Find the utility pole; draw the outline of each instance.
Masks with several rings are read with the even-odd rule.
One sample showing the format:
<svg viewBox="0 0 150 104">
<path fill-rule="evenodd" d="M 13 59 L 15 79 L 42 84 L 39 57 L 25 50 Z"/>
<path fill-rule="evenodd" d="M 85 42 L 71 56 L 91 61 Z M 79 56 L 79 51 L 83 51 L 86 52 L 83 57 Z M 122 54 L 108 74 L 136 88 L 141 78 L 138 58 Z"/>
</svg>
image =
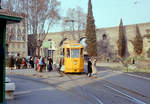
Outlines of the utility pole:
<svg viewBox="0 0 150 104">
<path fill-rule="evenodd" d="M 74 28 L 74 24 L 75 20 L 71 19 L 67 20 L 64 21 L 66 22 L 72 22 L 73 34 L 73 40 L 75 40 Z"/>
</svg>

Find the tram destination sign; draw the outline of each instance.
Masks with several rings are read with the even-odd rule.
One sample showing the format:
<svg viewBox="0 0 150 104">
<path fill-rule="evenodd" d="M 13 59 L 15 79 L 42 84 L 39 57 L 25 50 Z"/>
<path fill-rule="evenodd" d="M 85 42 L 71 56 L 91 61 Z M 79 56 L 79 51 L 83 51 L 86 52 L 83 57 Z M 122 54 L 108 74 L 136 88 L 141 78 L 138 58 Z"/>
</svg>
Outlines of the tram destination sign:
<svg viewBox="0 0 150 104">
<path fill-rule="evenodd" d="M 82 47 L 79 45 L 70 45 L 72 46 L 70 47 L 77 48 Z"/>
</svg>

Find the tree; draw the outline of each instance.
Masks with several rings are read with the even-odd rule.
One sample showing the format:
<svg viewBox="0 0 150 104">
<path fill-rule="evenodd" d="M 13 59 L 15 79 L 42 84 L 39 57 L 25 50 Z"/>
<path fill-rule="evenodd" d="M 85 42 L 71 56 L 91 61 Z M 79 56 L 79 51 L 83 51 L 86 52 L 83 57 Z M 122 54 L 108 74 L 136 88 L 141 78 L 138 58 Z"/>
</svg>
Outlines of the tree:
<svg viewBox="0 0 150 104">
<path fill-rule="evenodd" d="M 86 41 L 87 46 L 86 49 L 89 56 L 96 56 L 97 54 L 97 46 L 96 42 L 97 44 L 96 35 L 95 25 L 94 21 L 95 23 L 92 10 L 92 5 L 91 0 L 89 0 L 88 5 L 88 10 L 87 19 L 86 30 L 85 34 L 87 38 Z"/>
<path fill-rule="evenodd" d="M 29 0 L 28 5 L 28 21 L 30 25 L 29 28 L 30 35 L 31 34 L 37 35 L 37 41 L 36 39 L 37 43 L 36 46 L 38 53 L 39 56 L 40 54 L 40 49 L 42 45 L 43 41 L 46 37 L 49 32 L 51 27 L 55 24 L 57 23 L 60 18 L 59 11 L 60 2 L 59 2 L 56 0 L 43 0 L 45 1 L 37 0 Z"/>
<path fill-rule="evenodd" d="M 12 41 L 21 40 L 25 42 L 26 41 L 27 33 L 27 28 L 26 30 L 27 25 L 26 21 L 27 17 L 23 12 L 22 9 L 23 9 L 20 5 L 20 1 L 16 0 L 6 0 L 8 1 L 3 1 L 3 7 L 1 7 L 8 10 L 6 11 L 9 15 L 9 11 L 11 11 L 11 13 L 15 13 L 13 11 L 17 12 L 18 14 L 23 16 L 24 18 L 20 23 L 14 24 L 7 24 L 6 39 L 6 47 L 7 57 L 8 55 L 8 49 L 10 45 L 10 44 Z M 16 12 L 15 14 L 17 15 Z"/>
<path fill-rule="evenodd" d="M 119 33 L 118 46 L 118 54 L 121 58 L 125 58 L 127 50 L 127 42 L 125 34 L 125 32 L 122 20 L 121 18 L 119 28 Z"/>
<path fill-rule="evenodd" d="M 57 23 L 60 18 L 59 12 L 60 2 L 59 2 L 56 0 L 24 0 L 6 0 L 8 1 L 3 0 L 4 4 L 6 4 L 6 8 L 9 10 L 14 11 L 19 13 L 23 13 L 27 15 L 27 32 L 28 34 L 32 34 L 36 35 L 37 39 L 32 41 L 36 41 L 36 47 L 38 51 L 38 55 L 40 55 L 40 49 L 42 45 L 43 41 L 50 30 L 50 29 L 53 25 Z M 34 49 L 34 47 L 32 48 Z M 36 50 L 32 50 L 34 51 Z"/>
<path fill-rule="evenodd" d="M 87 17 L 86 13 L 84 13 L 82 8 L 79 6 L 75 7 L 77 8 L 70 8 L 68 9 L 65 17 L 63 18 L 62 25 L 64 27 L 63 31 L 70 31 L 72 35 L 74 36 L 71 36 L 75 38 L 74 34 L 75 36 L 75 34 L 71 32 L 72 30 L 74 32 L 75 29 L 78 33 L 78 39 L 82 38 L 81 37 L 81 34 L 82 30 L 85 30 L 86 24 L 86 15 Z"/>
<path fill-rule="evenodd" d="M 140 32 L 138 25 L 136 25 L 136 36 L 133 42 L 134 50 L 134 52 L 138 55 L 140 55 L 142 53 L 143 49 L 143 39 Z"/>
</svg>

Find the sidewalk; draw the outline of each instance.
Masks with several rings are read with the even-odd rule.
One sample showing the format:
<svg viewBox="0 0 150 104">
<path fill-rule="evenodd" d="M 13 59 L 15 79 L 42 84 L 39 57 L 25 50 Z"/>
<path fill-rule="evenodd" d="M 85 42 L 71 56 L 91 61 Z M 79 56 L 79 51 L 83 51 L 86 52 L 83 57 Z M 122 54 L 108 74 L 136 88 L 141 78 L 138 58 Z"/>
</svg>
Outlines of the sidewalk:
<svg viewBox="0 0 150 104">
<path fill-rule="evenodd" d="M 6 74 L 13 75 L 14 74 L 28 76 L 42 78 L 47 78 L 52 77 L 50 78 L 55 77 L 60 77 L 61 76 L 58 72 L 54 71 L 48 72 L 44 71 L 42 72 L 38 72 L 33 69 L 19 69 L 11 70 L 7 69 L 6 72 Z"/>
</svg>

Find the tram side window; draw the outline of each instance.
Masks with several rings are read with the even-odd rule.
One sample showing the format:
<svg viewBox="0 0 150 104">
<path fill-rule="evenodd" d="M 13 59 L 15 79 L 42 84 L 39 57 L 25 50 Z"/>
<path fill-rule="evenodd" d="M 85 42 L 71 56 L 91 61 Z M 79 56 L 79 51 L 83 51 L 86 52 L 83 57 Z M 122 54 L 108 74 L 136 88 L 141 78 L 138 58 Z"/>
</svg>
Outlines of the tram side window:
<svg viewBox="0 0 150 104">
<path fill-rule="evenodd" d="M 64 56 L 64 47 L 62 51 L 61 50 L 61 55 Z"/>
<path fill-rule="evenodd" d="M 84 56 L 83 49 L 84 48 L 81 48 L 80 55 L 82 58 Z"/>
<path fill-rule="evenodd" d="M 63 48 L 62 56 L 63 55 L 64 57 L 64 53 L 65 49 Z"/>
<path fill-rule="evenodd" d="M 67 57 L 70 57 L 70 51 L 68 47 L 67 50 Z"/>
</svg>

